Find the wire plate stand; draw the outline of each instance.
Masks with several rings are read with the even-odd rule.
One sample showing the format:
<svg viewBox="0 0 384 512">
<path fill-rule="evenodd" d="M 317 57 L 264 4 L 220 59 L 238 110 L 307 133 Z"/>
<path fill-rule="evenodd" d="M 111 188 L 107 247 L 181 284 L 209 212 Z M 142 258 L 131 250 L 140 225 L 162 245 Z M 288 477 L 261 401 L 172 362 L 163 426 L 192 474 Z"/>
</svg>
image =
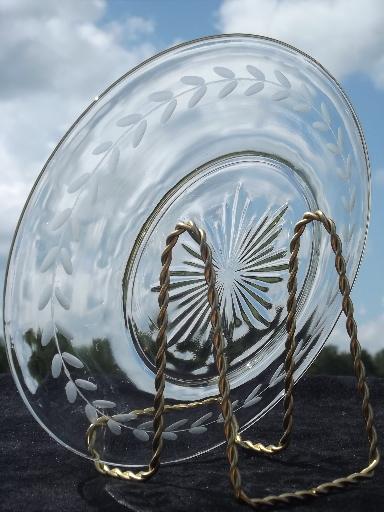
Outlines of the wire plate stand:
<svg viewBox="0 0 384 512">
<path fill-rule="evenodd" d="M 100 455 L 95 448 L 95 443 L 98 429 L 104 426 L 109 419 L 106 415 L 99 417 L 87 430 L 86 441 L 89 452 L 93 458 L 96 469 L 102 474 L 126 480 L 143 481 L 154 475 L 159 468 L 163 444 L 164 414 L 170 410 L 196 407 L 209 402 L 217 402 L 221 409 L 224 421 L 224 434 L 226 441 L 226 452 L 229 465 L 229 476 L 236 498 L 256 509 L 291 503 L 297 503 L 359 482 L 373 476 L 374 472 L 380 461 L 374 418 L 361 351 L 350 293 L 350 285 L 346 275 L 346 265 L 342 253 L 342 245 L 334 222 L 321 211 L 306 212 L 294 228 L 294 234 L 290 243 L 290 251 L 288 288 L 285 355 L 284 369 L 285 373 L 284 399 L 283 401 L 284 413 L 282 425 L 283 432 L 279 441 L 275 444 L 265 445 L 261 443 L 243 439 L 239 433 L 238 425 L 232 406 L 225 353 L 225 345 L 216 287 L 216 276 L 212 261 L 212 252 L 207 242 L 205 232 L 190 221 L 177 223 L 174 230 L 166 239 L 166 246 L 161 256 L 160 290 L 158 295 L 159 311 L 157 322 L 155 395 L 153 407 L 134 411 L 135 415 L 152 415 L 154 435 L 152 445 L 152 456 L 147 468 L 139 471 L 123 470 L 117 467 L 111 467 L 100 461 Z M 313 222 L 320 222 L 330 236 L 330 243 L 335 256 L 335 267 L 338 275 L 339 289 L 342 296 L 342 310 L 346 318 L 346 330 L 350 339 L 350 349 L 357 381 L 357 390 L 362 399 L 362 412 L 369 446 L 368 465 L 359 471 L 308 489 L 261 497 L 251 497 L 243 491 L 240 471 L 238 466 L 239 446 L 258 453 L 273 455 L 288 447 L 293 425 L 293 391 L 295 366 L 294 361 L 296 323 L 298 255 L 300 247 L 300 239 L 307 225 Z M 215 397 L 186 404 L 166 405 L 164 398 L 168 317 L 167 310 L 169 301 L 170 271 L 172 252 L 180 237 L 183 233 L 187 233 L 199 244 L 201 257 L 204 263 L 204 275 L 208 288 L 207 297 L 210 307 L 210 321 L 212 328 L 212 340 L 215 360 L 219 378 L 218 382 L 219 394 Z"/>
</svg>

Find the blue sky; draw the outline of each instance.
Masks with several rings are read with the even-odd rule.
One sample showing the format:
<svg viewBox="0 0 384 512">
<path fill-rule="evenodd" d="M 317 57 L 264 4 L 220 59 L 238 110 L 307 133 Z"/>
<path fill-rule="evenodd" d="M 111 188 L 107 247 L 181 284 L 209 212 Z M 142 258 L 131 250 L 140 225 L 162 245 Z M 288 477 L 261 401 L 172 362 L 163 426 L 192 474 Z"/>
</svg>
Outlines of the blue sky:
<svg viewBox="0 0 384 512">
<path fill-rule="evenodd" d="M 384 346 L 381 336 L 384 331 L 384 281 L 381 270 L 384 248 L 382 224 L 384 217 L 384 159 L 383 148 L 384 87 L 384 4 L 379 0 L 340 0 L 318 2 L 313 0 L 109 0 L 38 0 L 0 0 L 0 62 L 2 73 L 0 86 L 0 287 L 3 283 L 6 259 L 16 222 L 29 190 L 48 156 L 65 130 L 92 98 L 128 69 L 153 54 L 178 42 L 221 32 L 243 32 L 267 35 L 286 41 L 313 55 L 339 79 L 350 98 L 362 123 L 368 146 L 373 176 L 372 213 L 367 249 L 353 294 L 363 344 L 373 352 Z M 343 329 L 339 324 L 331 341 L 345 348 L 347 344 Z"/>
<path fill-rule="evenodd" d="M 131 15 L 138 16 L 154 20 L 156 29 L 152 37 L 153 42 L 159 47 L 166 47 L 173 44 L 177 41 L 188 40 L 207 35 L 217 33 L 215 25 L 218 17 L 218 11 L 221 4 L 221 0 L 193 0 L 189 1 L 177 0 L 111 0 L 108 5 L 108 10 L 106 19 L 112 19 L 117 18 L 128 10 Z"/>
</svg>

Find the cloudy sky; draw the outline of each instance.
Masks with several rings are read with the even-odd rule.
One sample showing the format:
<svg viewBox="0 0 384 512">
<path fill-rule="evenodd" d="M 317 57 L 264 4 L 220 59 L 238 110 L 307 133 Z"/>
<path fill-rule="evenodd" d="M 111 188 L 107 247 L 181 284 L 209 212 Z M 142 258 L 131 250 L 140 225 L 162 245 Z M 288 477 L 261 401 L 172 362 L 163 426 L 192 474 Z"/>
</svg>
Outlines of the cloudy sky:
<svg viewBox="0 0 384 512">
<path fill-rule="evenodd" d="M 353 294 L 363 344 L 373 352 L 384 346 L 384 279 L 382 274 L 384 194 L 384 129 L 384 2 L 378 0 L 176 0 L 0 0 L 0 287 L 3 285 L 6 261 L 14 228 L 29 191 L 46 159 L 67 128 L 89 102 L 109 84 L 134 65 L 157 52 L 178 42 L 215 33 L 245 32 L 266 35 L 286 41 L 314 56 L 338 78 L 354 104 L 366 134 L 373 174 L 373 209 L 367 251 Z M 344 348 L 348 347 L 341 324 L 336 329 L 332 340 Z"/>
</svg>

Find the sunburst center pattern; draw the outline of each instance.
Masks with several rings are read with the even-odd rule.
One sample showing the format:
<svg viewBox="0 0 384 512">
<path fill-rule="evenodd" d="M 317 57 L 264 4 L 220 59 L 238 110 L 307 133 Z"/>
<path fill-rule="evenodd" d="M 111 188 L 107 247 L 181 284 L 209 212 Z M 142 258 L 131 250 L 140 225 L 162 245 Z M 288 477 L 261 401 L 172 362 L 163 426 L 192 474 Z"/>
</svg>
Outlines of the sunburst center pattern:
<svg viewBox="0 0 384 512">
<path fill-rule="evenodd" d="M 270 288 L 283 280 L 283 271 L 288 269 L 287 250 L 278 243 L 278 238 L 283 229 L 284 215 L 288 207 L 287 203 L 276 209 L 270 209 L 261 216 L 257 214 L 256 209 L 240 184 L 233 194 L 225 200 L 221 212 L 217 212 L 213 215 L 207 214 L 204 218 L 196 221 L 207 232 L 207 239 L 212 249 L 212 257 L 217 276 L 217 288 L 224 333 L 228 344 L 232 344 L 252 330 L 266 331 L 274 319 L 273 302 L 269 294 Z M 175 250 L 175 257 L 171 269 L 170 304 L 171 308 L 169 325 L 168 348 L 172 348 L 181 353 L 189 352 L 196 356 L 200 350 L 209 348 L 209 306 L 207 302 L 207 288 L 204 276 L 204 267 L 197 244 L 191 240 L 181 243 L 182 250 Z M 159 292 L 159 286 L 152 286 L 152 291 Z"/>
</svg>

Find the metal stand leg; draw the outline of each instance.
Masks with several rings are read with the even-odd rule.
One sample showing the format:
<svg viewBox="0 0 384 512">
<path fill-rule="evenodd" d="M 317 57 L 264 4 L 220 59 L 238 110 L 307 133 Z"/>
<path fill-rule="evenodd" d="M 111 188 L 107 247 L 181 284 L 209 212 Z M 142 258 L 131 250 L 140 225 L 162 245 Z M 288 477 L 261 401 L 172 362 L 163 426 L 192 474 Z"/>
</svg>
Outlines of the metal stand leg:
<svg viewBox="0 0 384 512">
<path fill-rule="evenodd" d="M 207 296 L 210 307 L 210 320 L 212 327 L 214 352 L 219 378 L 219 396 L 207 400 L 220 402 L 224 423 L 224 432 L 227 443 L 226 451 L 229 464 L 229 475 L 236 497 L 256 509 L 283 503 L 298 502 L 310 497 L 315 497 L 357 482 L 372 476 L 380 458 L 377 442 L 377 436 L 373 421 L 373 412 L 369 400 L 369 393 L 361 351 L 357 336 L 357 328 L 353 315 L 353 306 L 350 296 L 350 286 L 347 278 L 345 261 L 342 255 L 342 246 L 333 221 L 319 210 L 313 213 L 309 212 L 304 214 L 303 219 L 296 224 L 290 247 L 291 254 L 289 268 L 287 311 L 287 336 L 285 348 L 285 383 L 283 433 L 277 445 L 265 445 L 242 439 L 238 431 L 238 425 L 232 409 L 229 383 L 227 377 L 227 366 L 216 285 L 216 277 L 212 262 L 211 251 L 206 241 L 205 231 L 197 228 L 193 222 L 179 222 L 166 241 L 166 247 L 161 257 L 162 267 L 160 281 L 158 327 L 155 386 L 156 392 L 153 407 L 134 412 L 141 414 L 153 414 L 154 436 L 152 446 L 152 457 L 147 469 L 137 472 L 123 471 L 118 468 L 111 468 L 100 462 L 98 454 L 94 447 L 96 429 L 107 421 L 106 417 L 102 417 L 89 427 L 87 434 L 87 443 L 89 451 L 94 456 L 96 469 L 104 474 L 128 480 L 145 480 L 154 474 L 159 466 L 162 447 L 162 435 L 164 427 L 163 416 L 168 409 L 179 409 L 198 406 L 207 401 L 169 406 L 164 404 L 164 393 L 167 337 L 166 333 L 168 322 L 167 309 L 169 300 L 170 270 L 173 249 L 182 233 L 187 232 L 199 244 L 201 257 L 205 265 L 204 274 L 208 288 Z M 298 255 L 300 244 L 300 238 L 308 224 L 315 221 L 320 222 L 330 235 L 331 246 L 335 254 L 335 267 L 339 277 L 339 289 L 343 298 L 342 308 L 346 318 L 346 329 L 350 339 L 350 349 L 357 379 L 357 388 L 363 400 L 362 409 L 369 445 L 369 461 L 367 466 L 360 471 L 306 490 L 290 492 L 259 498 L 249 497 L 242 489 L 240 472 L 238 468 L 238 452 L 237 445 L 259 452 L 272 454 L 280 451 L 288 446 L 292 429 L 294 356 L 295 346 Z"/>
</svg>

